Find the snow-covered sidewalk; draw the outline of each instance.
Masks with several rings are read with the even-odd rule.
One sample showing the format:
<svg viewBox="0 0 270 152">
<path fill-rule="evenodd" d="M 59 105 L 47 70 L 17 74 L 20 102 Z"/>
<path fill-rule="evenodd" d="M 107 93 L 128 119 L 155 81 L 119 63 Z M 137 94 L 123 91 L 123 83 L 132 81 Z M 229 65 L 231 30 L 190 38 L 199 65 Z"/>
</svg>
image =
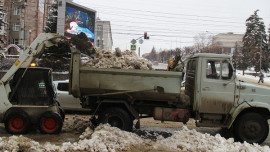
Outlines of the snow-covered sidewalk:
<svg viewBox="0 0 270 152">
<path fill-rule="evenodd" d="M 257 76 L 255 76 L 248 74 L 243 75 L 242 72 L 243 71 L 237 70 L 236 73 L 237 78 L 240 80 L 241 80 L 257 84 L 262 85 L 269 86 L 270 88 L 270 74 L 266 73 L 262 73 L 264 74 L 264 83 L 258 83 L 259 79 L 259 77 Z M 254 73 L 254 71 L 245 71 L 245 73 Z"/>
</svg>

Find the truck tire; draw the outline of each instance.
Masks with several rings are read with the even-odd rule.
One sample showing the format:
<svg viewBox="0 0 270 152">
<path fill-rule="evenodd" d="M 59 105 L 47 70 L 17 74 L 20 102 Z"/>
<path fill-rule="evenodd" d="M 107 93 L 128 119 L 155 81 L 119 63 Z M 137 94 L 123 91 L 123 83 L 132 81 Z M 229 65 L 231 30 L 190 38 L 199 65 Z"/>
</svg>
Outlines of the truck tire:
<svg viewBox="0 0 270 152">
<path fill-rule="evenodd" d="M 30 125 L 30 118 L 27 113 L 21 110 L 15 110 L 17 111 L 12 111 L 8 113 L 5 119 L 5 128 L 7 131 L 8 132 L 12 134 L 23 134 L 29 131 Z"/>
<path fill-rule="evenodd" d="M 133 122 L 131 117 L 129 113 L 125 110 L 121 108 L 116 107 L 112 107 L 112 108 L 107 109 L 100 114 L 99 117 L 99 122 L 104 124 L 107 123 L 114 127 L 117 127 L 123 130 L 128 131 L 132 131 Z"/>
<path fill-rule="evenodd" d="M 269 131 L 269 126 L 267 121 L 264 117 L 257 113 L 247 113 L 242 115 L 235 121 L 233 132 L 234 130 L 234 136 L 236 139 L 237 140 L 241 142 L 245 141 L 249 143 L 256 143 L 260 144 L 267 138 Z"/>
<path fill-rule="evenodd" d="M 53 112 L 45 112 L 40 118 L 39 125 L 39 129 L 41 133 L 48 134 L 56 134 L 60 133 L 63 125 L 63 121 L 60 115 L 60 114 Z"/>
</svg>

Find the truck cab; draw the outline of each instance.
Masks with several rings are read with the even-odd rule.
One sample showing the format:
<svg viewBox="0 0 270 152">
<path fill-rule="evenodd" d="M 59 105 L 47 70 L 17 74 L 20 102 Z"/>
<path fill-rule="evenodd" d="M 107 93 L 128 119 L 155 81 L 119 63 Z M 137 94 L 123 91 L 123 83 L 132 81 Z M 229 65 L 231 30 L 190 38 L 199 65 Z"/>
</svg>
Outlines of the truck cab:
<svg viewBox="0 0 270 152">
<path fill-rule="evenodd" d="M 239 81 L 236 76 L 235 70 L 233 68 L 230 57 L 229 55 L 214 54 L 206 53 L 199 53 L 191 57 L 187 64 L 186 73 L 186 79 L 185 94 L 189 96 L 190 100 L 192 115 L 197 121 L 196 125 L 200 127 L 220 127 L 230 129 L 233 133 L 235 138 L 240 141 L 246 141 L 251 143 L 255 142 L 260 143 L 264 141 L 268 135 L 269 127 L 267 121 L 269 119 L 270 113 L 269 88 L 243 82 Z"/>
</svg>

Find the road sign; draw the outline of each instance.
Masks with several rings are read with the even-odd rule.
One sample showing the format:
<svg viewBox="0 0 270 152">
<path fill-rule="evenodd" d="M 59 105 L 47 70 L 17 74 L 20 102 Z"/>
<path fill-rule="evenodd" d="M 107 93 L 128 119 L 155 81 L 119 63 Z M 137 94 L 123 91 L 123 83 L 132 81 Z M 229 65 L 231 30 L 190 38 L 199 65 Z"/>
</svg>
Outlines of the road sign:
<svg viewBox="0 0 270 152">
<path fill-rule="evenodd" d="M 134 39 L 132 39 L 131 42 L 132 44 L 136 44 L 137 41 Z"/>
<path fill-rule="evenodd" d="M 136 44 L 131 44 L 130 46 L 130 50 L 135 51 L 136 51 Z"/>
<path fill-rule="evenodd" d="M 142 38 L 141 40 L 140 38 L 139 43 L 142 44 L 143 42 Z"/>
</svg>

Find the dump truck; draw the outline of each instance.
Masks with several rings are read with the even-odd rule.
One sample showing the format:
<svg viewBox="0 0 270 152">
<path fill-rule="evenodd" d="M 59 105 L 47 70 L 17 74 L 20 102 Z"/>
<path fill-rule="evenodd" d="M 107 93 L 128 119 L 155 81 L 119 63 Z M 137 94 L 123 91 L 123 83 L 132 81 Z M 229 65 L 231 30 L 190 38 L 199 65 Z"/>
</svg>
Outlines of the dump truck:
<svg viewBox="0 0 270 152">
<path fill-rule="evenodd" d="M 58 39 L 58 36 L 51 34 L 52 35 L 41 34 L 23 53 L 16 61 L 3 77 L 1 78 L 0 83 L 0 121 L 5 124 L 5 128 L 9 133 L 14 134 L 23 134 L 29 131 L 34 128 L 39 129 L 41 133 L 52 134 L 56 134 L 61 132 L 62 127 L 65 115 L 64 111 L 56 100 L 55 95 L 54 87 L 53 86 L 52 69 L 48 68 L 36 67 L 30 67 L 33 60 L 41 55 L 45 48 L 54 45 L 53 41 Z"/>
<path fill-rule="evenodd" d="M 270 91 L 269 87 L 261 86 L 240 81 L 236 78 L 236 71 L 232 66 L 231 56 L 222 54 L 201 53 L 193 55 L 189 58 L 185 68 L 186 70 L 185 91 L 181 94 L 181 84 L 183 73 L 171 71 L 155 71 L 115 69 L 104 69 L 92 68 L 81 64 L 80 59 L 81 55 L 79 50 L 72 49 L 72 54 L 70 68 L 70 92 L 73 96 L 81 98 L 82 107 L 91 109 L 93 122 L 104 123 L 108 123 L 119 128 L 130 131 L 132 130 L 134 120 L 137 120 L 135 127 L 139 127 L 141 118 L 152 117 L 156 120 L 181 122 L 185 123 L 191 118 L 195 119 L 197 127 L 219 127 L 228 132 L 232 133 L 234 137 L 237 141 L 245 141 L 251 143 L 261 143 L 267 138 L 269 131 L 269 126 L 267 122 L 270 115 Z"/>
<path fill-rule="evenodd" d="M 90 109 L 92 117 L 91 120 L 93 124 L 106 123 L 124 130 L 131 131 L 133 128 L 133 122 L 136 122 L 135 127 L 140 127 L 140 118 L 152 117 L 156 120 L 167 121 L 172 121 L 186 123 L 191 118 L 195 119 L 197 127 L 220 127 L 229 132 L 232 132 L 235 139 L 239 141 L 245 141 L 251 143 L 261 143 L 267 138 L 269 131 L 269 126 L 267 121 L 270 115 L 270 97 L 269 93 L 270 89 L 266 87 L 239 81 L 236 76 L 236 72 L 232 65 L 231 56 L 220 54 L 201 53 L 193 55 L 188 59 L 185 69 L 185 90 L 183 94 L 181 90 L 182 72 L 166 71 L 157 71 L 114 69 L 101 69 L 89 67 L 81 63 L 81 51 L 71 44 L 70 46 L 71 54 L 71 58 L 69 76 L 69 93 L 75 97 L 80 98 L 82 107 Z M 29 67 L 31 61 L 42 54 L 45 48 L 53 45 L 57 45 L 59 41 L 63 41 L 64 37 L 57 34 L 45 33 L 41 33 L 37 38 L 1 80 L 0 83 L 1 98 L 0 105 L 0 118 L 5 124 L 6 128 L 18 133 L 17 128 L 22 129 L 24 125 L 15 125 L 28 123 L 27 119 L 40 127 L 42 132 L 53 133 L 62 125 L 61 120 L 65 119 L 60 106 L 54 99 L 51 83 L 50 72 L 46 76 L 46 71 L 41 74 L 36 74 L 46 78 L 29 77 L 27 80 L 36 81 L 36 79 L 44 79 L 44 83 L 38 83 L 38 88 L 33 89 L 29 86 L 20 87 L 23 77 L 28 77 L 26 71 L 33 73 L 29 70 L 36 70 Z M 26 100 L 19 100 L 19 93 L 15 90 L 23 90 L 21 97 L 30 96 L 37 96 L 33 91 L 39 90 L 47 95 L 50 94 L 48 101 L 44 102 L 43 95 L 30 101 Z M 19 72 L 17 77 L 15 72 Z M 25 90 L 29 91 L 27 94 Z"/>
</svg>

